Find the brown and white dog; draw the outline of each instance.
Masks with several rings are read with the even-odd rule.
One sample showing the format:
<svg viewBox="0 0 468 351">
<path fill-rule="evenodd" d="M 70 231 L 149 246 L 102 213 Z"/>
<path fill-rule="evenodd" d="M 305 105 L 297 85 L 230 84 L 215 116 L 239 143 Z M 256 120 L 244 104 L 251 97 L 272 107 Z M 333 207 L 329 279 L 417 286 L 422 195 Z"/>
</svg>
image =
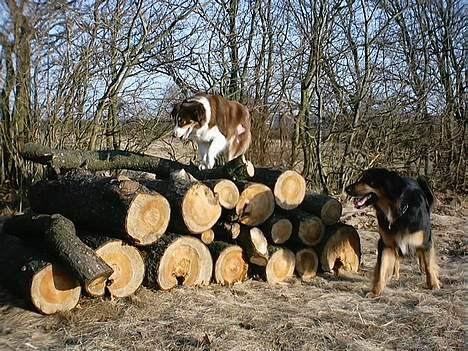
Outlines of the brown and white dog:
<svg viewBox="0 0 468 351">
<path fill-rule="evenodd" d="M 200 157 L 199 169 L 210 169 L 214 166 L 216 157 L 224 151 L 229 161 L 245 153 L 250 145 L 251 139 L 251 124 L 250 115 L 247 107 L 235 101 L 231 101 L 219 96 L 200 93 L 175 105 L 171 114 L 174 119 L 176 124 L 173 134 L 176 137 L 185 140 L 189 139 L 197 143 Z"/>
</svg>

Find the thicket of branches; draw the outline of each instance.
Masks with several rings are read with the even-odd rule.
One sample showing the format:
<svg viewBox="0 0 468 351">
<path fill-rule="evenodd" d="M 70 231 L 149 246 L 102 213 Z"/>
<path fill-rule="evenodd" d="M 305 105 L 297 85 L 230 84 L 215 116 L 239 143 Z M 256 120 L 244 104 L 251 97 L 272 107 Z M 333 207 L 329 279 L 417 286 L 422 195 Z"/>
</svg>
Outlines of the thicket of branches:
<svg viewBox="0 0 468 351">
<path fill-rule="evenodd" d="M 215 0 L 203 2 L 198 0 L 118 1 L 45 1 L 0 0 L 0 49 L 0 99 L 1 181 L 9 181 L 17 185 L 36 176 L 36 171 L 23 163 L 17 152 L 25 142 L 35 141 L 54 147 L 136 149 L 143 151 L 152 141 L 163 136 L 169 124 L 165 122 L 173 102 L 196 91 L 216 93 L 246 103 L 252 112 L 254 135 L 250 156 L 256 163 L 291 166 L 300 169 L 315 188 L 338 191 L 363 168 L 376 165 L 395 168 L 410 175 L 427 174 L 440 187 L 466 190 L 466 82 L 468 75 L 465 58 L 467 30 L 461 1 L 384 0 L 380 1 L 352 0 Z"/>
</svg>

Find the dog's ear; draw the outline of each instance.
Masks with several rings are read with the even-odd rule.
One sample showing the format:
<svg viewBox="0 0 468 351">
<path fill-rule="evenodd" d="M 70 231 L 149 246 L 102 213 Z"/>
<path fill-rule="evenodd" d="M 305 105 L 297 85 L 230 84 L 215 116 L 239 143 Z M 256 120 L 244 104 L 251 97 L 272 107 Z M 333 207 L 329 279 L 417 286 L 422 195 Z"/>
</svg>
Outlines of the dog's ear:
<svg viewBox="0 0 468 351">
<path fill-rule="evenodd" d="M 194 114 L 194 120 L 195 120 L 202 125 L 206 119 L 206 115 L 204 107 L 202 104 L 197 102 L 194 106 L 193 108 Z"/>
<path fill-rule="evenodd" d="M 175 120 L 177 119 L 177 115 L 179 114 L 181 108 L 181 104 L 180 102 L 174 105 L 172 110 L 171 113 L 171 118 Z"/>
<path fill-rule="evenodd" d="M 401 176 L 397 173 L 389 170 L 385 176 L 384 184 L 386 195 L 391 199 L 395 200 L 401 197 L 402 196 L 405 185 L 404 181 Z"/>
</svg>

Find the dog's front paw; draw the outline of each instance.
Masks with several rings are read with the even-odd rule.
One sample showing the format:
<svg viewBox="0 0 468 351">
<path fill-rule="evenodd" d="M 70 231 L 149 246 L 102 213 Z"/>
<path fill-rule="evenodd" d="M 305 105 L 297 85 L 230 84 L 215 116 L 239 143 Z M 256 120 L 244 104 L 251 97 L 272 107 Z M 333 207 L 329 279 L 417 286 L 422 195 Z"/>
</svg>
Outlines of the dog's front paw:
<svg viewBox="0 0 468 351">
<path fill-rule="evenodd" d="M 373 291 L 368 292 L 365 296 L 367 297 L 365 298 L 368 298 L 373 299 L 381 297 L 381 294 L 377 294 Z"/>
</svg>

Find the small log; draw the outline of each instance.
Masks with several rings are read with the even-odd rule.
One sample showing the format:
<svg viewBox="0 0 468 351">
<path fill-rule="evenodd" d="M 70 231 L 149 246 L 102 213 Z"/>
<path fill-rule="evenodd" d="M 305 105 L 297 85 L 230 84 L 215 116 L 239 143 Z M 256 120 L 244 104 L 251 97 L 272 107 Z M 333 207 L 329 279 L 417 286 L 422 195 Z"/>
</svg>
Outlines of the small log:
<svg viewBox="0 0 468 351">
<path fill-rule="evenodd" d="M 213 191 L 219 202 L 222 207 L 226 209 L 234 209 L 238 203 L 240 194 L 238 189 L 235 183 L 230 180 L 224 179 L 219 179 L 215 180 L 206 180 L 202 182 L 209 187 Z"/>
<path fill-rule="evenodd" d="M 276 204 L 281 208 L 285 210 L 290 210 L 298 207 L 303 200 L 306 192 L 306 183 L 304 177 L 298 173 L 292 170 L 288 170 L 284 171 L 270 168 L 256 168 L 254 178 L 253 176 L 252 181 L 267 185 L 273 192 Z"/>
<path fill-rule="evenodd" d="M 265 222 L 273 213 L 275 205 L 274 197 L 272 192 L 266 185 L 258 183 L 238 183 L 239 189 L 241 192 L 239 200 L 236 206 L 236 219 L 241 223 L 252 227 L 257 226 Z"/>
<path fill-rule="evenodd" d="M 359 268 L 361 256 L 361 248 L 359 235 L 355 228 L 349 225 L 339 223 L 333 226 L 327 227 L 326 232 L 323 239 L 317 247 L 316 250 L 319 257 L 321 269 L 325 272 L 329 272 L 334 271 L 337 275 L 340 270 L 355 272 L 357 272 Z"/>
<path fill-rule="evenodd" d="M 121 240 L 102 235 L 80 234 L 80 238 L 89 246 L 95 250 L 96 254 L 104 260 L 114 271 L 107 281 L 93 287 L 94 295 L 103 295 L 106 288 L 111 296 L 120 298 L 130 296 L 139 288 L 143 281 L 145 269 L 144 261 L 138 249 L 121 241 Z"/>
<path fill-rule="evenodd" d="M 293 230 L 293 226 L 291 221 L 283 215 L 275 213 L 270 217 L 266 221 L 260 228 L 270 242 L 274 244 L 282 244 L 286 242 L 291 236 Z"/>
<path fill-rule="evenodd" d="M 203 243 L 207 245 L 208 245 L 214 242 L 215 236 L 215 234 L 213 230 L 211 229 L 205 230 L 207 231 L 202 232 L 200 238 Z"/>
<path fill-rule="evenodd" d="M 213 263 L 211 255 L 207 247 L 198 238 L 169 233 L 148 249 L 148 253 L 146 257 L 146 272 L 144 284 L 151 288 L 158 288 L 164 290 L 168 290 L 179 285 L 193 286 L 200 285 L 208 285 L 211 279 L 213 268 Z"/>
<path fill-rule="evenodd" d="M 316 276 L 319 265 L 318 257 L 317 254 L 313 248 L 305 248 L 296 252 L 295 258 L 296 260 L 296 271 L 298 275 L 302 280 L 306 281 L 310 280 Z"/>
<path fill-rule="evenodd" d="M 137 245 L 149 245 L 158 240 L 165 232 L 168 226 L 171 210 L 169 203 L 164 197 L 157 193 L 150 192 L 138 183 L 127 179 L 120 180 L 115 178 L 94 176 L 82 171 L 77 172 L 70 172 L 57 180 L 49 181 L 39 181 L 31 186 L 30 197 L 31 208 L 36 212 L 50 214 L 59 213 L 72 220 L 78 228 L 86 231 L 102 233 L 109 233 Z"/>
<path fill-rule="evenodd" d="M 190 173 L 198 179 L 202 180 L 207 179 L 219 179 L 224 178 L 236 180 L 244 180 L 248 179 L 254 175 L 255 170 L 251 162 L 247 160 L 244 155 L 238 157 L 230 161 L 221 167 L 200 171 L 196 165 L 187 165 L 167 159 L 127 151 L 113 150 L 91 151 L 79 151 L 60 149 L 52 149 L 42 145 L 30 143 L 25 145 L 20 155 L 27 160 L 49 166 L 53 169 L 58 170 L 63 169 L 65 170 L 83 168 L 91 171 L 97 171 L 123 169 L 147 172 L 156 174 L 160 178 L 167 179 L 172 172 L 183 169 Z"/>
<path fill-rule="evenodd" d="M 39 250 L 29 247 L 19 238 L 9 235 L 0 235 L 0 283 L 23 298 L 41 313 L 48 315 L 58 312 L 64 312 L 73 309 L 77 304 L 79 300 L 81 292 L 81 288 L 78 281 L 72 278 L 68 272 L 59 264 L 54 262 L 48 257 L 42 254 Z"/>
<path fill-rule="evenodd" d="M 24 215 L 14 216 L 5 223 L 3 229 L 6 233 L 16 235 L 26 240 L 33 238 L 33 242 L 42 241 L 44 249 L 59 260 L 83 286 L 86 292 L 91 296 L 102 296 L 104 292 L 100 292 L 96 287 L 103 285 L 113 272 L 113 269 L 97 255 L 93 250 L 80 240 L 76 233 L 73 223 L 68 219 L 58 214 L 50 215 L 37 215 L 39 216 Z"/>
<path fill-rule="evenodd" d="M 237 244 L 243 248 L 246 256 L 249 262 L 254 264 L 258 266 L 265 266 L 268 262 L 268 244 L 267 240 L 264 235 L 260 229 L 255 227 L 251 228 L 243 226 L 241 229 L 240 233 L 236 240 Z"/>
<path fill-rule="evenodd" d="M 307 193 L 301 205 L 301 209 L 320 217 L 325 225 L 332 225 L 337 223 L 341 217 L 342 213 L 342 206 L 340 202 L 336 199 L 332 197 L 326 195 Z"/>
<path fill-rule="evenodd" d="M 318 244 L 321 240 L 325 232 L 325 227 L 322 222 L 320 218 L 302 210 L 298 209 L 293 210 L 288 212 L 290 218 L 293 224 L 293 233 L 297 233 L 297 238 L 304 244 L 310 246 L 314 246 Z"/>
<path fill-rule="evenodd" d="M 216 224 L 213 228 L 216 240 L 217 239 L 218 240 L 230 242 L 232 240 L 236 239 L 239 235 L 241 231 L 241 226 L 239 223 L 233 222 L 225 222 L 221 221 Z"/>
<path fill-rule="evenodd" d="M 294 273 L 295 265 L 295 257 L 294 253 L 290 250 L 282 247 L 273 245 L 268 246 L 269 259 L 265 269 L 265 278 L 268 283 L 273 284 L 286 281 L 292 278 Z"/>
<path fill-rule="evenodd" d="M 231 285 L 237 282 L 241 282 L 247 280 L 248 264 L 244 259 L 243 251 L 241 247 L 237 245 L 233 245 L 222 241 L 216 241 L 208 246 L 215 263 L 214 272 L 214 277 L 216 282 L 223 285 Z"/>
<path fill-rule="evenodd" d="M 149 188 L 165 196 L 171 205 L 171 217 L 169 225 L 169 231 L 184 234 L 199 234 L 211 228 L 221 216 L 221 207 L 211 189 L 207 186 L 200 182 L 194 181 L 193 177 L 184 171 L 172 173 L 170 181 L 160 180 L 152 180 L 144 181 L 143 184 Z"/>
</svg>

